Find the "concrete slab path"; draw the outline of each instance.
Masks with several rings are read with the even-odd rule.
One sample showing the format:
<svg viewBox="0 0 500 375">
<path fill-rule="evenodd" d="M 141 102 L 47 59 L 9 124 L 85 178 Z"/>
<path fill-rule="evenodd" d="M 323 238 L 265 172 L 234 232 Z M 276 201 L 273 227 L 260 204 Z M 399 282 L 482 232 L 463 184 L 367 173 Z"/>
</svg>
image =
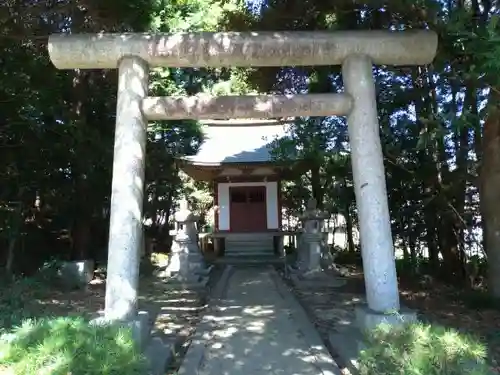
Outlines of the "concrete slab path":
<svg viewBox="0 0 500 375">
<path fill-rule="evenodd" d="M 224 297 L 212 302 L 197 331 L 178 374 L 188 375 L 337 375 L 341 372 L 322 342 L 314 327 L 308 319 L 304 311 L 273 268 L 263 266 L 250 268 L 236 268 L 228 279 Z"/>
</svg>

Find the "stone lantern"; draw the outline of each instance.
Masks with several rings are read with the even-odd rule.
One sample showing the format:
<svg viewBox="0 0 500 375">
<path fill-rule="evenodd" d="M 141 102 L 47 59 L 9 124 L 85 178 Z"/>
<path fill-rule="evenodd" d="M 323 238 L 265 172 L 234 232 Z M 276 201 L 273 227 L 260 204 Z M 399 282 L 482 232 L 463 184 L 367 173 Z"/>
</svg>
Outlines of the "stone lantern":
<svg viewBox="0 0 500 375">
<path fill-rule="evenodd" d="M 300 238 L 300 242 L 298 252 L 298 264 L 297 264 L 299 272 L 306 274 L 317 271 L 322 271 L 321 263 L 323 251 L 323 232 L 322 234 L 323 221 L 329 217 L 329 213 L 317 209 L 317 201 L 312 197 L 307 204 L 307 208 L 303 215 L 299 217 L 303 224 L 303 230 Z"/>
<path fill-rule="evenodd" d="M 171 259 L 167 271 L 168 274 L 173 275 L 178 279 L 184 281 L 191 281 L 196 282 L 200 280 L 202 275 L 206 274 L 205 261 L 198 245 L 196 223 L 199 218 L 189 210 L 187 200 L 181 201 L 179 212 L 173 215 L 178 227 L 177 232 L 173 241 L 171 253 Z"/>
</svg>

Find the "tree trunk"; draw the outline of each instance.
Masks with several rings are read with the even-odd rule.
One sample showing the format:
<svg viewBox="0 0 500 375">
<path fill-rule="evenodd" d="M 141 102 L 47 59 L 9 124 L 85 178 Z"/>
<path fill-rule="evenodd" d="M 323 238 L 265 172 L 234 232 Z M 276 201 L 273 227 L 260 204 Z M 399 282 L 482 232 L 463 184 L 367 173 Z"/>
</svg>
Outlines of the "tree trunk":
<svg viewBox="0 0 500 375">
<path fill-rule="evenodd" d="M 89 251 L 91 242 L 92 230 L 92 211 L 91 211 L 93 199 L 91 195 L 90 189 L 85 176 L 79 173 L 78 167 L 74 167 L 76 174 L 75 179 L 75 190 L 76 200 L 73 212 L 73 224 L 71 234 L 73 247 L 71 256 L 72 260 L 87 260 L 89 257 Z"/>
<path fill-rule="evenodd" d="M 437 221 L 435 209 L 428 204 L 424 208 L 424 221 L 426 229 L 425 234 L 425 241 L 428 249 L 429 265 L 433 275 L 439 274 L 440 265 L 438 244 L 437 243 L 437 233 L 436 229 L 437 225 Z M 427 184 L 424 183 L 423 190 L 425 196 L 431 196 L 430 189 Z"/>
<path fill-rule="evenodd" d="M 72 165 L 72 170 L 74 185 L 75 200 L 74 204 L 72 233 L 71 233 L 73 245 L 71 258 L 74 260 L 86 260 L 88 257 L 91 232 L 92 208 L 93 199 L 88 180 L 87 169 L 90 167 L 82 160 L 83 156 L 80 152 L 84 139 L 79 138 L 84 132 L 85 127 L 90 126 L 87 122 L 89 112 L 92 113 L 90 108 L 86 102 L 87 98 L 89 74 L 77 70 L 74 75 L 72 96 L 73 106 L 72 110 L 73 120 L 78 130 L 77 137 L 74 145 L 77 155 Z"/>
<path fill-rule="evenodd" d="M 353 225 L 353 221 L 352 219 L 350 205 L 346 204 L 345 212 L 346 228 L 346 232 L 348 244 L 348 248 L 349 252 L 354 253 L 356 249 L 355 247 L 353 231 L 354 230 Z"/>
<path fill-rule="evenodd" d="M 443 266 L 441 269 L 440 276 L 446 280 L 452 282 L 464 281 L 463 269 L 460 256 L 457 238 L 453 224 L 454 217 L 448 214 L 449 215 L 443 215 L 442 222 L 439 233 L 439 243 L 440 251 L 443 257 Z"/>
<path fill-rule="evenodd" d="M 500 92 L 493 90 L 489 101 L 490 106 L 486 120 L 484 124 L 484 130 L 482 140 L 482 163 L 480 171 L 480 204 L 483 223 L 483 232 L 485 247 L 488 258 L 488 284 L 491 295 L 496 298 L 500 298 Z"/>
<path fill-rule="evenodd" d="M 78 217 L 80 218 L 75 218 L 75 222 L 72 233 L 73 243 L 73 260 L 87 260 L 89 256 L 89 247 L 91 235 L 91 226 L 88 217 Z"/>
<path fill-rule="evenodd" d="M 19 239 L 21 236 L 21 229 L 24 224 L 23 217 L 23 199 L 24 188 L 20 188 L 18 197 L 19 199 L 14 208 L 11 212 L 10 220 L 9 237 L 5 270 L 8 276 L 12 276 L 14 272 L 14 263 L 17 244 L 19 243 Z"/>
<path fill-rule="evenodd" d="M 320 166 L 314 162 L 314 166 L 310 168 L 311 172 L 311 183 L 312 195 L 314 199 L 316 199 L 318 209 L 322 209 L 323 207 L 323 191 L 321 183 L 320 172 Z"/>
<path fill-rule="evenodd" d="M 440 140 L 441 144 L 433 142 L 426 149 L 418 151 L 418 158 L 425 177 L 422 182 L 422 197 L 424 201 L 424 220 L 426 228 L 425 240 L 428 247 L 430 267 L 433 274 L 439 275 L 440 266 L 439 255 L 439 218 L 437 214 L 437 207 L 436 198 L 439 194 L 439 190 L 441 186 L 442 174 L 442 167 L 440 161 L 440 146 L 442 150 L 442 140 Z M 434 126 L 429 122 L 423 122 L 418 118 L 433 117 L 437 114 L 436 86 L 432 78 L 433 72 L 425 68 L 418 67 L 414 72 L 413 79 L 414 83 L 419 90 L 415 93 L 418 97 L 415 101 L 415 107 L 417 115 L 417 125 L 419 129 L 431 134 L 435 131 Z"/>
</svg>

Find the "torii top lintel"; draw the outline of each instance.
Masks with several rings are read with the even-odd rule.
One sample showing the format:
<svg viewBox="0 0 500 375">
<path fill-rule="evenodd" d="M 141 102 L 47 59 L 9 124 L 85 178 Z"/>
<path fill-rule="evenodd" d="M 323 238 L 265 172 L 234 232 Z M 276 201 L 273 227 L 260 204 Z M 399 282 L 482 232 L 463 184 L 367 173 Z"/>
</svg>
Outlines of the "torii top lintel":
<svg viewBox="0 0 500 375">
<path fill-rule="evenodd" d="M 421 65 L 431 63 L 436 54 L 438 42 L 437 33 L 428 30 L 388 31 L 378 30 L 365 31 L 337 31 L 333 32 L 315 31 L 307 32 L 299 31 L 277 32 L 229 32 L 213 33 L 209 32 L 168 34 L 164 33 L 149 34 L 135 33 L 109 34 L 55 34 L 50 36 L 48 46 L 50 58 L 57 69 L 112 69 L 117 68 L 119 60 L 126 56 L 138 56 L 147 62 L 152 67 L 247 67 L 339 65 L 350 55 L 357 54 L 367 55 L 375 65 Z"/>
</svg>

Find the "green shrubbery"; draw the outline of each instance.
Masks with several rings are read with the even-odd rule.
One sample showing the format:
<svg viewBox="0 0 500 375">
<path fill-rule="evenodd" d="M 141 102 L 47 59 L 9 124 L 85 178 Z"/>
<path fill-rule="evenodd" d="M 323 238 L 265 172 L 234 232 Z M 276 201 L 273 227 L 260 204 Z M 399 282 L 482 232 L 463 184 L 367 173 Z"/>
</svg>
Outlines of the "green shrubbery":
<svg viewBox="0 0 500 375">
<path fill-rule="evenodd" d="M 414 324 L 401 328 L 393 328 L 383 325 L 367 334 L 367 347 L 361 354 L 359 362 L 361 375 L 487 375 L 491 374 L 486 363 L 486 347 L 470 336 L 438 326 L 419 324 Z"/>
<path fill-rule="evenodd" d="M 0 291 L 0 333 L 13 327 L 20 324 L 24 320 L 44 313 L 43 306 L 35 306 L 37 300 L 47 294 L 47 289 L 40 280 L 33 278 L 22 278 L 22 279 L 11 281 L 3 285 Z"/>
<path fill-rule="evenodd" d="M 114 374 L 125 375 L 142 374 L 146 373 L 145 360 L 134 344 L 130 330 L 116 326 L 99 326 L 91 325 L 82 318 L 65 318 L 33 320 L 27 320 L 19 327 L 0 337 L 0 373 L 20 375 L 46 374 L 55 375 L 110 375 Z"/>
<path fill-rule="evenodd" d="M 58 276 L 56 267 L 49 265 L 43 269 L 34 277 L 11 280 L 3 286 L 0 295 L 0 374 L 13 375 L 114 375 L 131 375 L 147 373 L 145 358 L 135 346 L 130 329 L 118 326 L 102 326 L 90 325 L 88 320 L 81 316 L 73 317 L 51 317 L 51 305 L 44 303 L 54 288 L 63 293 L 67 286 Z"/>
</svg>

